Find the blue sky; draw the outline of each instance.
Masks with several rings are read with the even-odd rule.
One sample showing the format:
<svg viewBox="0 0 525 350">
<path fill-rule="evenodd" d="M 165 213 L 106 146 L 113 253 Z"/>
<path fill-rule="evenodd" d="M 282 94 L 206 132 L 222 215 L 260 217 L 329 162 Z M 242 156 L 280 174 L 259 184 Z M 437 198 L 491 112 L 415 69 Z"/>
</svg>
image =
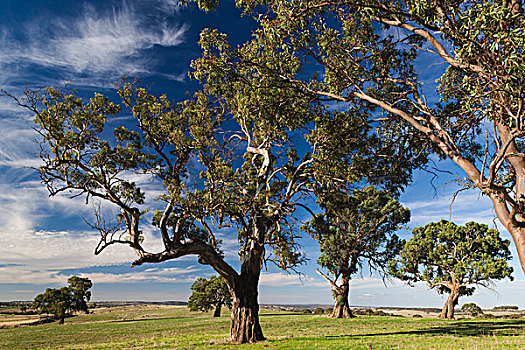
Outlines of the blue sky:
<svg viewBox="0 0 525 350">
<path fill-rule="evenodd" d="M 123 75 L 137 76 L 156 93 L 167 93 L 171 99 L 181 100 L 198 86 L 187 78 L 190 61 L 201 53 L 196 43 L 201 30 L 206 27 L 217 28 L 229 34 L 233 41 L 238 42 L 248 38 L 253 25 L 248 18 L 240 18 L 231 1 L 224 1 L 219 10 L 206 15 L 194 7 L 178 8 L 176 0 L 80 1 L 66 1 L 0 0 L 0 87 L 19 95 L 27 82 L 31 87 L 72 85 L 80 94 L 88 96 L 95 90 L 112 96 L 114 83 Z M 65 285 L 68 277 L 76 273 L 93 279 L 93 300 L 187 300 L 191 283 L 198 277 L 214 274 L 211 268 L 198 264 L 194 256 L 164 263 L 130 268 L 134 255 L 128 247 L 110 247 L 97 257 L 92 253 L 98 241 L 98 232 L 91 231 L 81 218 L 90 218 L 92 205 L 85 205 L 83 198 L 74 200 L 61 196 L 50 198 L 31 167 L 38 166 L 32 116 L 21 110 L 10 99 L 0 99 L 0 300 L 29 300 L 47 288 Z M 462 192 L 451 207 L 451 196 L 458 188 L 453 184 L 443 185 L 452 178 L 441 176 L 433 181 L 436 187 L 430 185 L 431 175 L 419 171 L 401 198 L 402 203 L 412 210 L 411 228 L 444 218 L 460 224 L 473 220 L 494 226 L 494 215 L 490 201 L 474 191 Z M 300 268 L 301 278 L 269 266 L 260 279 L 260 303 L 332 303 L 330 288 L 315 272 L 318 247 L 314 242 L 305 239 L 301 242 L 309 262 Z M 384 283 L 379 277 L 365 273 L 352 281 L 351 305 L 368 305 L 440 307 L 445 299 L 423 285 L 413 288 L 396 281 Z M 494 285 L 495 292 L 481 288 L 469 300 L 487 308 L 502 304 L 525 306 L 524 298 L 517 297 L 525 285 L 525 279 L 514 253 L 515 282 L 504 281 Z M 434 81 L 442 68 L 433 65 L 437 61 L 429 59 L 420 66 L 421 75 L 427 82 L 427 93 L 431 100 Z M 227 256 L 232 261 L 236 261 L 236 241 L 226 233 L 222 238 Z M 152 249 L 159 247 L 152 228 L 145 225 L 146 240 L 153 241 Z M 455 171 L 454 167 L 446 161 L 439 166 Z M 137 181 L 148 187 L 147 179 L 137 177 Z M 408 238 L 408 230 L 399 232 L 402 237 Z M 502 230 L 503 237 L 510 239 L 508 234 Z"/>
</svg>

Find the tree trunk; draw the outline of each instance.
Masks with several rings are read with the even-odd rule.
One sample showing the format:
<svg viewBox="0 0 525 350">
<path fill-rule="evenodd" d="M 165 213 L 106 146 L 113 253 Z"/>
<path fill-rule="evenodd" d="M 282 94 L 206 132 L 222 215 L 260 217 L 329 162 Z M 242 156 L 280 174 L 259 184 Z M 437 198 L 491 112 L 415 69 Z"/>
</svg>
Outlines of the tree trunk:
<svg viewBox="0 0 525 350">
<path fill-rule="evenodd" d="M 258 286 L 264 252 L 264 246 L 253 241 L 244 248 L 240 255 L 241 265 L 241 272 L 234 280 L 233 286 L 229 286 L 233 301 L 231 315 L 230 338 L 231 342 L 237 344 L 252 343 L 265 340 L 259 321 L 258 313 L 259 309 L 258 298 Z"/>
<path fill-rule="evenodd" d="M 220 317 L 221 315 L 221 313 L 222 303 L 217 303 L 214 313 L 213 317 Z"/>
<path fill-rule="evenodd" d="M 59 316 L 58 314 L 59 318 L 58 323 L 59 325 L 63 325 L 64 323 L 65 316 L 64 314 L 60 314 Z"/>
<path fill-rule="evenodd" d="M 457 293 L 454 293 L 451 307 L 449 307 L 447 315 L 447 319 L 454 319 L 454 312 L 456 305 L 457 307 L 459 296 L 459 292 L 455 292 Z"/>
<path fill-rule="evenodd" d="M 504 196 L 506 190 L 490 192 L 490 195 L 496 214 L 501 223 L 505 226 L 511 235 L 516 248 L 522 269 L 525 273 L 525 229 L 523 225 L 525 222 L 525 160 L 520 155 L 520 151 L 513 140 L 509 145 L 506 152 L 510 164 L 514 170 L 516 178 L 515 183 L 515 208 L 509 212 L 508 200 Z M 512 133 L 510 129 L 501 123 L 497 123 L 497 127 L 502 143 L 508 142 L 512 137 Z"/>
<path fill-rule="evenodd" d="M 239 278 L 233 294 L 233 299 L 231 316 L 230 337 L 231 342 L 237 344 L 252 343 L 265 340 L 259 322 L 258 313 L 259 309 L 258 300 L 258 277 L 256 283 L 252 280 Z"/>
<path fill-rule="evenodd" d="M 458 302 L 459 296 L 459 288 L 453 288 L 450 293 L 444 306 L 443 307 L 440 317 L 442 319 L 454 319 L 454 309 Z"/>
<path fill-rule="evenodd" d="M 349 318 L 354 317 L 351 311 L 349 304 L 349 280 L 344 277 L 341 281 L 341 285 L 332 289 L 335 295 L 335 303 L 333 311 L 331 317 L 336 318 Z"/>
</svg>

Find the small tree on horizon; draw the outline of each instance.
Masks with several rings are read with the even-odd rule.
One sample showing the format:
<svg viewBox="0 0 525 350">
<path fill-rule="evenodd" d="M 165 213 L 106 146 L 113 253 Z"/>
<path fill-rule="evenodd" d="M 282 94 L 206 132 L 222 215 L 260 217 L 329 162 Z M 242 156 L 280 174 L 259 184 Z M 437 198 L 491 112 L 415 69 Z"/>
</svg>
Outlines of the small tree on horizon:
<svg viewBox="0 0 525 350">
<path fill-rule="evenodd" d="M 511 259 L 511 254 L 508 248 L 510 241 L 501 239 L 497 230 L 489 229 L 487 225 L 473 222 L 460 226 L 444 220 L 413 229 L 413 236 L 405 245 L 398 258 L 390 262 L 389 269 L 391 274 L 412 286 L 417 282 L 426 282 L 431 289 L 436 289 L 440 294 L 448 292 L 449 296 L 441 312 L 441 319 L 454 319 L 454 308 L 457 304 L 460 296 L 472 295 L 475 289 L 474 285 L 488 286 L 492 281 L 508 277 L 512 280 L 511 274 L 513 270 L 506 262 Z"/>
<path fill-rule="evenodd" d="M 410 211 L 402 206 L 388 191 L 380 191 L 371 186 L 360 190 L 354 190 L 351 195 L 339 190 L 330 191 L 321 196 L 319 203 L 325 210 L 323 214 L 319 214 L 306 226 L 313 238 L 319 242 L 321 254 L 317 261 L 319 265 L 327 270 L 327 274 L 317 271 L 331 285 L 335 303 L 332 314 L 333 318 L 340 318 L 353 317 L 349 304 L 350 277 L 361 269 L 364 263 L 368 264 L 369 268 L 382 274 L 386 273 L 388 262 L 397 255 L 402 246 L 402 241 L 393 233 L 410 220 Z"/>
<path fill-rule="evenodd" d="M 190 288 L 193 292 L 188 301 L 188 306 L 191 311 L 200 311 L 207 312 L 213 308 L 215 308 L 213 317 L 220 317 L 222 306 L 232 307 L 232 297 L 224 278 L 220 276 L 212 276 L 210 279 L 198 278 Z"/>
</svg>

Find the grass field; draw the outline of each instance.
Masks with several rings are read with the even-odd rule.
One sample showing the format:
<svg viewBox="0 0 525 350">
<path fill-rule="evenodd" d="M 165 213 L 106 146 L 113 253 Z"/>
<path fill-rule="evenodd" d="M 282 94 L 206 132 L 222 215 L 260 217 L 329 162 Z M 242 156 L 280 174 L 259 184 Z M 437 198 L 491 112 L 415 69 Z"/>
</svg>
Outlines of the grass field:
<svg viewBox="0 0 525 350">
<path fill-rule="evenodd" d="M 362 316 L 351 319 L 331 319 L 325 316 L 262 310 L 260 318 L 264 333 L 268 340 L 260 343 L 235 346 L 227 343 L 230 319 L 226 309 L 221 318 L 214 318 L 209 314 L 190 313 L 184 306 L 141 306 L 98 309 L 92 314 L 68 318 L 62 327 L 54 323 L 0 330 L 0 349 L 264 349 L 268 348 L 283 349 L 467 349 L 525 349 L 525 319 L 506 319 L 441 321 L 437 319 L 368 316 Z"/>
</svg>

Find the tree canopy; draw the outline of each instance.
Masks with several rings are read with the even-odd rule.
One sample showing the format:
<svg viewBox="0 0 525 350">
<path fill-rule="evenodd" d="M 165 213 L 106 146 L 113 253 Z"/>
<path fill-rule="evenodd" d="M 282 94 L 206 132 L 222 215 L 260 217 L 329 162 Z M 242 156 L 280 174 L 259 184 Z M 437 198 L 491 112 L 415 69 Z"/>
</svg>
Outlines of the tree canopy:
<svg viewBox="0 0 525 350">
<path fill-rule="evenodd" d="M 517 0 L 456 1 L 452 0 L 355 1 L 317 0 L 308 1 L 260 0 L 236 2 L 257 18 L 259 27 L 249 45 L 259 45 L 261 58 L 257 74 L 259 78 L 296 86 L 307 93 L 303 95 L 343 111 L 362 104 L 367 110 L 368 122 L 374 125 L 373 132 L 385 142 L 395 139 L 395 144 L 404 148 L 398 164 L 417 158 L 424 163 L 426 155 L 433 153 L 442 159 L 449 158 L 464 174 L 456 174 L 462 188 L 476 188 L 491 199 L 497 216 L 511 234 L 516 245 L 522 266 L 525 270 L 525 163 L 523 147 L 525 132 L 523 126 L 525 73 L 525 16 L 522 2 Z M 425 88 L 428 62 L 442 63 L 444 68 L 438 80 L 439 86 L 435 92 Z M 297 62 L 294 70 L 280 71 L 264 61 L 270 61 L 272 51 L 285 56 L 282 62 Z M 254 63 L 244 52 L 239 63 L 253 67 Z M 217 2 L 200 1 L 199 3 L 213 5 Z M 216 47 L 225 45 L 216 41 Z"/>
<path fill-rule="evenodd" d="M 349 283 L 352 275 L 357 273 L 366 263 L 370 269 L 382 273 L 386 272 L 388 262 L 398 254 L 403 243 L 394 232 L 410 220 L 410 211 L 405 208 L 386 191 L 380 191 L 372 187 L 367 187 L 361 190 L 356 189 L 350 195 L 340 190 L 333 190 L 319 197 L 318 202 L 324 213 L 318 215 L 309 222 L 308 229 L 313 237 L 319 242 L 321 254 L 317 261 L 319 265 L 328 271 L 328 276 L 318 271 L 330 284 L 336 301 L 331 317 L 351 317 L 351 312 L 349 306 Z"/>
<path fill-rule="evenodd" d="M 69 312 L 88 311 L 87 303 L 90 299 L 92 293 L 88 290 L 92 287 L 92 282 L 87 278 L 82 278 L 77 276 L 73 276 L 68 279 L 68 286 L 57 289 L 47 288 L 45 292 L 36 296 L 30 308 L 37 309 L 41 313 L 47 313 L 52 314 L 59 319 L 59 324 L 63 324 L 65 316 Z"/>
<path fill-rule="evenodd" d="M 459 227 L 451 222 L 442 220 L 413 230 L 413 236 L 405 245 L 398 258 L 390 262 L 389 267 L 391 274 L 412 285 L 417 282 L 426 282 L 430 288 L 436 289 L 440 293 L 449 293 L 449 297 L 443 308 L 441 318 L 454 318 L 454 309 L 461 295 L 471 295 L 476 285 L 487 286 L 490 282 L 508 277 L 512 279 L 511 275 L 513 268 L 507 265 L 507 261 L 511 259 L 511 254 L 508 248 L 510 241 L 501 239 L 497 230 L 489 229 L 487 225 L 471 222 Z"/>
<path fill-rule="evenodd" d="M 222 305 L 231 308 L 232 304 L 232 298 L 228 286 L 225 281 L 221 276 L 212 276 L 210 279 L 198 278 L 191 287 L 192 293 L 188 301 L 188 306 L 191 311 L 201 311 L 206 312 L 214 308 L 214 317 L 220 317 Z"/>
</svg>

